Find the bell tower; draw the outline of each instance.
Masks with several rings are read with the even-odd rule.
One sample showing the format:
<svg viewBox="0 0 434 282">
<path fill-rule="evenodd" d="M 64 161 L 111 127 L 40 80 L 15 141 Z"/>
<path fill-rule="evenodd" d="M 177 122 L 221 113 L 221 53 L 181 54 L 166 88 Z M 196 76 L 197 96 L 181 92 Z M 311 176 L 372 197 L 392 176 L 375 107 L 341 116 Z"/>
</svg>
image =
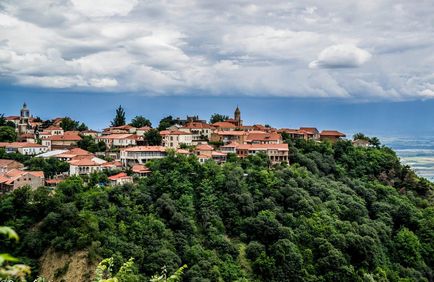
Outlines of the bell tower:
<svg viewBox="0 0 434 282">
<path fill-rule="evenodd" d="M 242 126 L 241 113 L 239 108 L 238 105 L 234 113 L 234 120 L 236 121 L 236 125 L 238 126 Z"/>
<path fill-rule="evenodd" d="M 28 108 L 26 103 L 24 103 L 22 109 L 21 107 L 20 116 L 20 120 L 18 126 L 18 133 L 21 134 L 26 133 L 28 128 L 29 128 L 29 124 L 30 112 Z"/>
</svg>

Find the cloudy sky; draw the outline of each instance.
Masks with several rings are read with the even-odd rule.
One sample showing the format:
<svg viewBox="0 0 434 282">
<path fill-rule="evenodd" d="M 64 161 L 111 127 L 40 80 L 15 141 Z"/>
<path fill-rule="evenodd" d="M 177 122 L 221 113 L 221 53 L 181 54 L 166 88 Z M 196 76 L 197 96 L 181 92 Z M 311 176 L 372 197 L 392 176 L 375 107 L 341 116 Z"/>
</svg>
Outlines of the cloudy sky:
<svg viewBox="0 0 434 282">
<path fill-rule="evenodd" d="M 142 0 L 1 0 L 0 5 L 0 87 L 36 87 L 41 89 L 121 93 L 133 93 L 156 96 L 205 95 L 213 96 L 238 95 L 269 97 L 315 97 L 347 99 L 354 101 L 394 101 L 425 100 L 434 97 L 434 2 L 430 0 L 407 1 L 387 0 L 344 1 L 324 0 L 285 1 L 281 0 L 254 1 L 174 0 L 163 1 Z"/>
</svg>

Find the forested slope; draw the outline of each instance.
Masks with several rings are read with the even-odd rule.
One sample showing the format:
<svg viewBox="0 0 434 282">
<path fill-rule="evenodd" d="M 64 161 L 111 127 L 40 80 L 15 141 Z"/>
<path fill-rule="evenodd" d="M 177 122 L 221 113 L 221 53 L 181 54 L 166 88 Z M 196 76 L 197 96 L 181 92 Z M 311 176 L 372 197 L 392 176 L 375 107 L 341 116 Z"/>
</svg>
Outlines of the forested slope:
<svg viewBox="0 0 434 282">
<path fill-rule="evenodd" d="M 3 242 L 1 247 L 34 267 L 34 275 L 38 274 L 38 258 L 50 247 L 63 252 L 88 250 L 90 259 L 94 261 L 113 256 L 116 269 L 131 257 L 135 258 L 135 271 L 127 281 L 146 281 L 165 265 L 170 273 L 183 264 L 189 265 L 183 276 L 184 281 L 432 281 L 434 264 L 434 213 L 431 183 L 419 178 L 407 167 L 402 166 L 393 151 L 384 147 L 356 148 L 348 141 L 341 141 L 336 144 L 299 141 L 289 141 L 291 153 L 291 166 L 281 165 L 271 167 L 264 156 L 258 155 L 242 160 L 230 157 L 229 162 L 221 166 L 211 162 L 200 165 L 194 156 L 171 155 L 167 158 L 150 163 L 152 175 L 131 185 L 120 187 L 100 187 L 88 184 L 79 178 L 71 178 L 61 183 L 53 196 L 45 187 L 33 192 L 25 188 L 0 198 L 0 225 L 12 226 L 22 238 L 19 244 Z"/>
</svg>

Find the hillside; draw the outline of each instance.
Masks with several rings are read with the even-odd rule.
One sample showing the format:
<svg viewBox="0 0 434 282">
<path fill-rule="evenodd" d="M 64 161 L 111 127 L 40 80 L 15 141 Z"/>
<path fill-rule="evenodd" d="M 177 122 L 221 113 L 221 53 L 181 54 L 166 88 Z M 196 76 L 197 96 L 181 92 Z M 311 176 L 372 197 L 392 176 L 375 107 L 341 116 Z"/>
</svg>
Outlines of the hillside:
<svg viewBox="0 0 434 282">
<path fill-rule="evenodd" d="M 137 180 L 134 185 L 115 187 L 97 187 L 98 176 L 94 175 L 89 183 L 78 177 L 73 177 L 59 184 L 54 194 L 44 187 L 37 190 L 21 189 L 0 198 L 0 225 L 12 226 L 21 237 L 20 243 L 2 242 L 1 251 L 6 250 L 33 267 L 33 276 L 39 274 L 41 257 L 51 250 L 64 254 L 68 259 L 79 251 L 86 251 L 90 265 L 94 265 L 103 258 L 114 257 L 115 270 L 131 257 L 135 260 L 134 272 L 127 281 L 147 281 L 165 265 L 170 274 L 184 263 L 188 265 L 182 281 L 433 281 L 434 257 L 434 223 L 433 184 L 416 176 L 410 168 L 402 165 L 394 152 L 386 147 L 377 146 L 366 148 L 355 147 L 348 141 L 340 141 L 335 144 L 299 140 L 289 141 L 291 165 L 270 166 L 265 156 L 257 155 L 243 159 L 229 158 L 227 163 L 218 165 L 211 161 L 201 165 L 194 156 L 172 155 L 149 163 L 152 173 L 149 177 Z M 58 278 L 60 282 L 63 264 L 58 262 Z M 42 273 L 47 273 L 45 264 Z"/>
</svg>

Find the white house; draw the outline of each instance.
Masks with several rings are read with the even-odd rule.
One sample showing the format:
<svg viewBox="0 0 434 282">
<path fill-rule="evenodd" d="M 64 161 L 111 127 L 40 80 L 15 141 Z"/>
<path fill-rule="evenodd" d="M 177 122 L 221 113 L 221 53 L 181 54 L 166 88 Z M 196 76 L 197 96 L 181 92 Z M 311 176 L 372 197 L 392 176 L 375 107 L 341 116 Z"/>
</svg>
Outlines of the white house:
<svg viewBox="0 0 434 282">
<path fill-rule="evenodd" d="M 169 148 L 179 148 L 181 144 L 184 144 L 190 146 L 192 145 L 192 139 L 193 137 L 191 133 L 189 132 L 182 131 L 178 130 L 164 130 L 159 133 L 162 137 L 163 142 L 163 146 Z"/>
<path fill-rule="evenodd" d="M 164 158 L 166 155 L 166 148 L 162 146 L 138 146 L 134 147 L 125 148 L 120 150 L 120 160 L 124 166 L 132 166 L 135 164 L 143 164 L 150 160 Z"/>
</svg>

